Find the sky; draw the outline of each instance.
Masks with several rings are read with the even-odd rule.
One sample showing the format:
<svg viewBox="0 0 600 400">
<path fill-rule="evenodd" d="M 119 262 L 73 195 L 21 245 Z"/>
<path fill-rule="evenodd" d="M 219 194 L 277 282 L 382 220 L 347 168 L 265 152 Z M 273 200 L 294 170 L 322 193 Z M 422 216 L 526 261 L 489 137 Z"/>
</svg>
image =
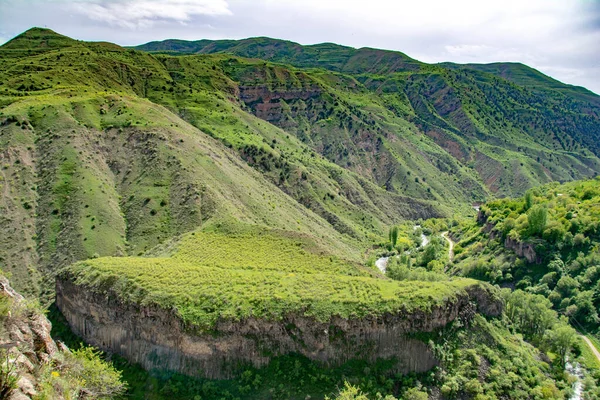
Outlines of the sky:
<svg viewBox="0 0 600 400">
<path fill-rule="evenodd" d="M 0 0 L 0 44 L 33 26 L 47 27 L 67 36 L 83 40 L 108 41 L 123 45 L 135 45 L 154 40 L 173 38 L 192 40 L 205 39 L 236 39 L 258 36 L 265 36 L 290 40 L 304 44 L 331 42 L 356 47 L 371 47 L 401 51 L 418 60 L 431 63 L 446 61 L 461 63 L 484 63 L 500 61 L 522 62 L 566 83 L 582 86 L 600 94 L 600 0 L 506 0 L 500 1 L 464 0 L 369 0 L 365 1 L 347 0 Z"/>
</svg>

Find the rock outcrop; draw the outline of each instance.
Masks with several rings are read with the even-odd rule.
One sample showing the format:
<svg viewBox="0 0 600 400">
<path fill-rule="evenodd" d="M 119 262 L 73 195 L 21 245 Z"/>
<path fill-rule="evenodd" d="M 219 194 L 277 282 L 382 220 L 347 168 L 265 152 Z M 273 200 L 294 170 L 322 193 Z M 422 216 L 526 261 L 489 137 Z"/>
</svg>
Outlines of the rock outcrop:
<svg viewBox="0 0 600 400">
<path fill-rule="evenodd" d="M 510 237 L 506 237 L 503 244 L 505 248 L 514 251 L 517 256 L 524 258 L 530 263 L 541 264 L 543 260 L 541 255 L 537 254 L 535 243 L 524 242 Z M 502 233 L 494 229 L 496 225 L 488 221 L 488 217 L 483 210 L 480 210 L 477 219 L 478 223 L 483 225 L 483 231 L 489 234 L 490 238 L 494 239 L 498 238 L 502 239 Z"/>
<path fill-rule="evenodd" d="M 9 395 L 8 400 L 20 400 L 29 399 L 36 395 L 37 374 L 41 365 L 51 362 L 59 350 L 57 345 L 50 336 L 51 324 L 44 315 L 27 309 L 26 300 L 18 293 L 14 291 L 5 277 L 0 277 L 0 296 L 8 308 L 7 315 L 2 317 L 2 326 L 3 330 L 0 334 L 0 347 L 8 359 L 12 369 L 17 377 L 17 388 Z M 6 359 L 1 361 L 5 363 Z"/>
<path fill-rule="evenodd" d="M 251 318 L 240 321 L 220 320 L 211 332 L 201 332 L 183 323 L 175 310 L 166 310 L 158 307 L 122 303 L 114 293 L 97 293 L 89 288 L 76 285 L 67 279 L 58 279 L 56 289 L 56 302 L 74 332 L 91 344 L 107 351 L 118 353 L 149 370 L 168 370 L 188 375 L 212 378 L 232 378 L 244 365 L 265 366 L 274 356 L 292 353 L 298 353 L 327 365 L 338 365 L 350 359 L 397 359 L 397 372 L 424 372 L 439 364 L 426 343 L 413 338 L 411 334 L 439 329 L 457 318 L 470 318 L 477 311 L 490 315 L 498 315 L 502 310 L 502 303 L 484 286 L 475 285 L 456 298 L 430 310 L 350 320 L 341 318 L 333 318 L 325 324 L 303 316 L 287 316 L 283 320 L 273 321 Z"/>
<path fill-rule="evenodd" d="M 36 303 L 24 298 L 11 287 L 6 277 L 0 276 L 0 367 L 2 378 L 0 382 L 0 399 L 17 400 L 44 399 L 60 400 L 77 399 L 119 398 L 126 391 L 120 375 L 110 364 L 103 361 L 93 348 L 81 348 L 72 352 L 63 343 L 54 341 L 51 336 L 52 325 Z"/>
</svg>

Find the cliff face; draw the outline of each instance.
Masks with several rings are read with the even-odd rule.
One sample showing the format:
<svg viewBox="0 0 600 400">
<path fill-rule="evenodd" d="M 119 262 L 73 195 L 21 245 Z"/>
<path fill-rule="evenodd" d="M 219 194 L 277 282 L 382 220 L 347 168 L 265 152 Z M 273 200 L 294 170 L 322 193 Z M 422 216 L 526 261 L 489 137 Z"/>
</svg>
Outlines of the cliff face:
<svg viewBox="0 0 600 400">
<path fill-rule="evenodd" d="M 505 248 L 514 251 L 517 256 L 525 258 L 530 263 L 534 263 L 539 264 L 543 261 L 541 256 L 536 253 L 535 244 L 521 241 L 508 237 L 506 237 L 503 244 Z M 480 210 L 477 218 L 477 222 L 484 225 L 483 230 L 489 234 L 490 238 L 495 239 L 502 236 L 501 232 L 494 230 L 495 225 L 487 221 L 488 217 L 484 212 Z"/>
<path fill-rule="evenodd" d="M 411 333 L 431 331 L 444 326 L 458 317 L 469 319 L 477 309 L 472 301 L 478 301 L 479 311 L 491 315 L 498 315 L 503 306 L 482 288 L 474 287 L 455 300 L 427 312 L 417 311 L 410 314 L 385 315 L 381 317 L 350 320 L 335 318 L 324 324 L 307 317 L 289 316 L 280 321 L 269 321 L 251 318 L 243 321 L 219 321 L 212 333 L 196 332 L 185 326 L 173 310 L 166 310 L 152 306 L 143 306 L 121 303 L 114 294 L 99 294 L 66 280 L 58 280 L 56 290 L 58 306 L 68 321 L 73 331 L 81 336 L 89 343 L 105 350 L 118 353 L 149 370 L 169 370 L 188 375 L 212 378 L 230 378 L 244 365 L 264 366 L 275 356 L 291 353 L 297 353 L 329 365 L 338 365 L 350 359 L 364 359 L 371 360 L 397 358 L 397 372 L 424 372 L 435 366 L 438 362 L 426 344 L 407 335 Z"/>
<path fill-rule="evenodd" d="M 27 310 L 24 298 L 12 289 L 6 278 L 0 276 L 0 296 L 11 306 L 7 316 L 3 317 L 2 330 L 0 334 L 0 347 L 7 352 L 6 356 L 11 360 L 13 374 L 17 377 L 16 387 L 7 397 L 11 400 L 22 400 L 29 399 L 38 394 L 36 389 L 38 380 L 38 373 L 41 365 L 51 362 L 60 350 L 50 335 L 51 325 L 47 318 L 41 314 Z"/>
</svg>

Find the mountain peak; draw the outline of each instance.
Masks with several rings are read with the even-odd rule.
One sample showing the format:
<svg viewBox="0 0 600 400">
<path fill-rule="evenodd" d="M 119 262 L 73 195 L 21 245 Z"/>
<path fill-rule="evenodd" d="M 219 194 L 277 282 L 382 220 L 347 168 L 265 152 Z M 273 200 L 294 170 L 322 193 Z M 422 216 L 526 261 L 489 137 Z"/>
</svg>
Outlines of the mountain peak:
<svg viewBox="0 0 600 400">
<path fill-rule="evenodd" d="M 69 47 L 77 43 L 77 41 L 66 36 L 59 34 L 48 28 L 33 27 L 13 38 L 2 46 L 0 47 L 7 49 L 36 49 Z"/>
</svg>

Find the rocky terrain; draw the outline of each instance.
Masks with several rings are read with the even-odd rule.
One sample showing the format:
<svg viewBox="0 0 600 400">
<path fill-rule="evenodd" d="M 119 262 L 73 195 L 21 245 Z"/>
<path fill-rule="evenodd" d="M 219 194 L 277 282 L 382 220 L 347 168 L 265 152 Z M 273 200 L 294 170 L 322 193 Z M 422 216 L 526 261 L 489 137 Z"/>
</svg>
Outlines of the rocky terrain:
<svg viewBox="0 0 600 400">
<path fill-rule="evenodd" d="M 14 290 L 4 276 L 0 276 L 0 302 L 1 306 L 0 327 L 0 398 L 10 400 L 50 399 L 65 400 L 76 398 L 81 399 L 87 398 L 92 399 L 116 396 L 123 392 L 123 385 L 120 381 L 120 374 L 98 358 L 97 354 L 88 349 L 77 350 L 73 352 L 61 342 L 55 342 L 51 336 L 52 325 L 36 303 L 26 299 Z"/>
</svg>

